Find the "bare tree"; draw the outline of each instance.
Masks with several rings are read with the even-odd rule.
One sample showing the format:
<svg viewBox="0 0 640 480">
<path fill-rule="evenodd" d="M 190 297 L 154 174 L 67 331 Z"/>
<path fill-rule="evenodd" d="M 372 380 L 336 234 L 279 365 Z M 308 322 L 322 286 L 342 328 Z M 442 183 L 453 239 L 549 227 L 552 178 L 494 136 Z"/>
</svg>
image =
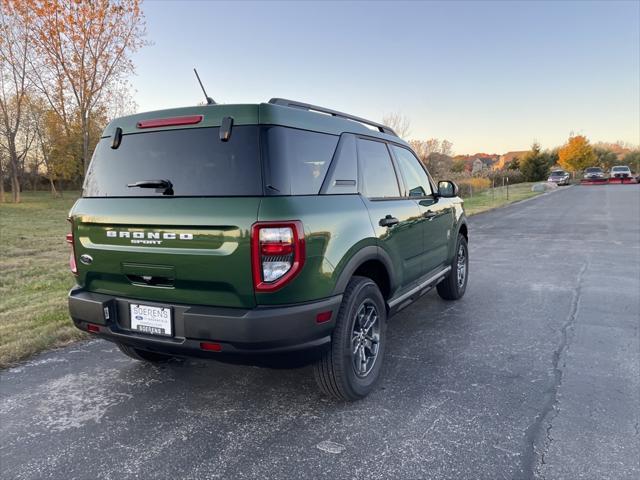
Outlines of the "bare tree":
<svg viewBox="0 0 640 480">
<path fill-rule="evenodd" d="M 444 155 L 451 156 L 453 152 L 453 143 L 445 139 L 441 142 L 440 150 L 439 154 L 440 153 Z"/>
<path fill-rule="evenodd" d="M 29 83 L 27 76 L 28 60 L 30 45 L 27 33 L 30 25 L 17 15 L 12 3 L 6 0 L 2 0 L 0 11 L 0 125 L 2 140 L 2 147 L 6 152 L 8 159 L 12 196 L 12 201 L 16 203 L 20 202 L 20 166 L 28 149 L 28 145 L 21 149 L 18 143 L 18 137 L 24 117 Z"/>
<path fill-rule="evenodd" d="M 138 106 L 132 96 L 132 88 L 129 82 L 125 80 L 110 85 L 104 98 L 109 98 L 109 102 L 104 102 L 105 112 L 106 118 L 109 120 L 127 115 L 131 115 L 137 112 Z"/>
<path fill-rule="evenodd" d="M 40 162 L 36 161 L 34 166 L 37 170 L 41 164 L 44 165 L 44 175 L 49 182 L 51 194 L 54 198 L 60 196 L 55 186 L 55 173 L 54 162 L 51 153 L 53 148 L 50 136 L 47 133 L 47 124 L 52 122 L 47 117 L 55 113 L 51 110 L 47 111 L 44 100 L 42 99 L 38 102 L 31 102 L 29 109 L 29 115 L 33 123 L 34 135 L 37 145 L 37 157 Z"/>
<path fill-rule="evenodd" d="M 425 143 L 425 148 L 427 158 L 431 154 L 435 153 L 439 153 L 440 151 L 440 143 L 439 139 L 435 138 L 430 138 L 432 139 L 428 139 Z"/>
<path fill-rule="evenodd" d="M 407 139 L 410 133 L 410 120 L 405 116 L 400 113 L 396 112 L 392 112 L 384 115 L 382 121 L 383 124 L 393 129 L 400 138 Z"/>
</svg>

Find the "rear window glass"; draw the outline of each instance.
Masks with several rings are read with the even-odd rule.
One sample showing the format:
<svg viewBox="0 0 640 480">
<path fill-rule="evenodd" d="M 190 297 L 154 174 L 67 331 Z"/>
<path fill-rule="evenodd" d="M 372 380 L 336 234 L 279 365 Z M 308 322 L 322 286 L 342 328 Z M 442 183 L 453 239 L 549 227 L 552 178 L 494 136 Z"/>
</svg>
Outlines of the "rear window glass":
<svg viewBox="0 0 640 480">
<path fill-rule="evenodd" d="M 589 167 L 591 168 L 587 168 L 586 171 L 588 173 L 595 173 L 603 171 L 599 168 L 595 167 Z"/>
<path fill-rule="evenodd" d="M 265 169 L 265 192 L 269 195 L 313 195 L 318 194 L 334 154 L 339 138 L 338 136 L 285 127 L 264 127 L 262 138 Z"/>
<path fill-rule="evenodd" d="M 612 171 L 628 171 L 629 169 L 630 168 L 625 166 L 621 166 L 619 167 L 613 167 Z"/>
<path fill-rule="evenodd" d="M 172 183 L 174 196 L 254 196 L 263 194 L 259 148 L 259 134 L 257 126 L 235 126 L 228 142 L 222 142 L 219 138 L 219 127 L 167 130 L 124 135 L 118 149 L 111 149 L 112 138 L 102 138 L 97 146 L 86 177 L 83 192 L 84 197 L 109 197 L 162 196 L 162 191 L 151 188 L 127 187 L 133 183 L 151 180 L 168 180 Z"/>
<path fill-rule="evenodd" d="M 551 176 L 560 176 L 565 175 L 565 172 L 563 171 L 553 171 L 552 173 L 551 171 Z"/>
</svg>

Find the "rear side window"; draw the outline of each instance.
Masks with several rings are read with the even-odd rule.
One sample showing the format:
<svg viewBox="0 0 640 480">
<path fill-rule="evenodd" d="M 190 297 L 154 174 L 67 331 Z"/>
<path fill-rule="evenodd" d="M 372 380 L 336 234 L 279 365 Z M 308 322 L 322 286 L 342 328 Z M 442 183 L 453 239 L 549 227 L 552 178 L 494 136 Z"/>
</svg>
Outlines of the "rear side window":
<svg viewBox="0 0 640 480">
<path fill-rule="evenodd" d="M 358 139 L 358 149 L 359 169 L 361 173 L 363 188 L 365 195 L 370 198 L 399 197 L 400 195 L 396 176 L 386 144 L 380 142 L 362 139 Z"/>
<path fill-rule="evenodd" d="M 153 188 L 131 188 L 126 185 L 146 180 L 169 180 L 173 186 L 174 196 L 250 196 L 263 195 L 259 149 L 258 126 L 235 126 L 228 142 L 220 142 L 218 128 L 199 128 L 168 130 L 124 135 L 118 149 L 111 149 L 112 138 L 102 138 L 97 146 L 86 177 L 83 192 L 84 197 L 110 197 L 163 196 Z"/>
<path fill-rule="evenodd" d="M 313 195 L 318 194 L 334 154 L 339 138 L 338 136 L 279 126 L 264 127 L 262 136 L 265 179 L 265 191 L 267 195 Z"/>
<path fill-rule="evenodd" d="M 392 146 L 395 155 L 400 169 L 406 183 L 407 190 L 406 195 L 410 197 L 423 197 L 432 195 L 432 192 L 427 174 L 420 164 L 418 159 L 407 149 L 396 146 Z"/>
</svg>

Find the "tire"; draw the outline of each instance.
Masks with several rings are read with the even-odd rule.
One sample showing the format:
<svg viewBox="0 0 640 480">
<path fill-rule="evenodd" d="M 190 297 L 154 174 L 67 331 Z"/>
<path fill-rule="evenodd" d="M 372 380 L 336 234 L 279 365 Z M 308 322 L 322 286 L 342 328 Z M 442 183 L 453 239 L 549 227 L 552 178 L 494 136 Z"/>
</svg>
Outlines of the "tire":
<svg viewBox="0 0 640 480">
<path fill-rule="evenodd" d="M 386 344 L 386 304 L 378 287 L 370 278 L 354 276 L 347 285 L 337 317 L 336 326 L 332 334 L 332 341 L 330 346 L 314 366 L 314 376 L 321 391 L 328 396 L 341 400 L 353 401 L 363 398 L 373 390 L 380 375 Z M 367 327 L 367 321 L 372 322 Z"/>
<path fill-rule="evenodd" d="M 451 269 L 447 277 L 437 285 L 437 291 L 441 298 L 448 300 L 459 300 L 465 293 L 468 280 L 468 271 L 469 273 L 468 262 L 469 258 L 467 240 L 462 234 L 458 234 L 455 253 L 454 257 L 451 264 Z"/>
<path fill-rule="evenodd" d="M 148 362 L 153 363 L 161 363 L 166 362 L 173 358 L 172 356 L 143 350 L 132 347 L 121 343 L 116 343 L 121 352 L 126 355 L 135 360 Z"/>
</svg>

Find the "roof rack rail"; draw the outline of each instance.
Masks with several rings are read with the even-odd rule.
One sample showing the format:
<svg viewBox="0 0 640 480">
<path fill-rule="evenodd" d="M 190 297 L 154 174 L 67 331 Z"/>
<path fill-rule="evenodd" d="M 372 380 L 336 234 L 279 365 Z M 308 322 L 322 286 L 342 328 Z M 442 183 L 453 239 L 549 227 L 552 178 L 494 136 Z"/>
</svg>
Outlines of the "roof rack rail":
<svg viewBox="0 0 640 480">
<path fill-rule="evenodd" d="M 328 114 L 334 116 L 354 121 L 374 127 L 380 132 L 394 136 L 398 136 L 393 129 L 382 124 L 341 112 L 323 107 L 296 101 L 280 98 L 271 98 L 268 103 L 272 104 L 291 107 Z"/>
</svg>

